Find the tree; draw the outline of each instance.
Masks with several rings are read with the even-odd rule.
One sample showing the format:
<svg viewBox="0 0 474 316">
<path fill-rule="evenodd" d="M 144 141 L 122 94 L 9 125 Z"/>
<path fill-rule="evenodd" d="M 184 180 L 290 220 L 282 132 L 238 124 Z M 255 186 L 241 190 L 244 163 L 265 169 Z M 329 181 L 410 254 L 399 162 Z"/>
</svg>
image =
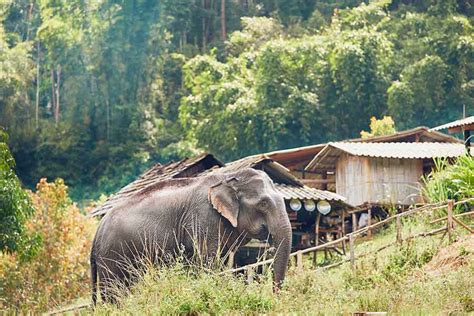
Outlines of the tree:
<svg viewBox="0 0 474 316">
<path fill-rule="evenodd" d="M 8 135 L 0 129 L 0 221 L 2 224 L 0 227 L 0 251 L 9 253 L 18 252 L 23 256 L 31 256 L 35 243 L 31 236 L 27 234 L 25 226 L 26 220 L 33 214 L 34 210 L 32 206 L 28 195 L 21 187 L 20 182 L 14 172 L 15 162 L 11 154 L 7 145 Z"/>
<path fill-rule="evenodd" d="M 381 119 L 376 119 L 376 117 L 371 117 L 370 122 L 370 132 L 364 131 L 360 131 L 361 138 L 365 139 L 370 138 L 375 136 L 379 136 L 390 135 L 396 133 L 395 124 L 393 120 L 390 116 L 385 116 Z"/>
</svg>

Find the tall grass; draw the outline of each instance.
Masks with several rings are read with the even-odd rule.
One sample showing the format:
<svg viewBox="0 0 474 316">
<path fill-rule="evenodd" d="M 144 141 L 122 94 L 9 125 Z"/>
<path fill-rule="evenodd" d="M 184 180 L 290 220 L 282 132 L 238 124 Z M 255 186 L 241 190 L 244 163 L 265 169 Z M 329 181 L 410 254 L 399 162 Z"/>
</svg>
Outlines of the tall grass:
<svg viewBox="0 0 474 316">
<path fill-rule="evenodd" d="M 270 283 L 258 284 L 246 285 L 243 279 L 232 275 L 220 275 L 215 271 L 192 268 L 182 262 L 178 261 L 174 265 L 164 266 L 159 269 L 150 267 L 144 275 L 139 283 L 130 290 L 123 291 L 119 299 L 120 303 L 118 306 L 105 304 L 98 307 L 96 313 L 100 315 L 114 313 L 148 314 L 157 315 L 208 314 L 241 313 L 245 314 L 254 313 L 264 313 L 270 311 L 276 302 L 272 294 Z"/>
<path fill-rule="evenodd" d="M 369 241 L 362 241 L 356 245 L 356 255 L 367 253 L 371 254 L 356 261 L 356 269 L 353 273 L 349 264 L 327 271 L 315 270 L 307 267 L 302 272 L 291 266 L 283 290 L 277 295 L 273 294 L 270 269 L 251 284 L 247 284 L 245 276 L 241 275 L 222 274 L 218 271 L 189 266 L 184 262 L 179 260 L 174 264 L 160 269 L 149 268 L 140 282 L 129 291 L 123 292 L 118 305 L 98 305 L 95 314 L 146 314 L 169 315 L 186 314 L 190 315 L 205 314 L 319 314 L 323 315 L 348 314 L 357 311 L 385 311 L 396 314 L 441 314 L 474 312 L 474 250 L 461 248 L 454 251 L 467 258 L 468 265 L 457 270 L 435 276 L 425 272 L 424 267 L 436 254 L 440 246 L 446 246 L 447 240 L 440 244 L 440 236 L 434 236 L 412 240 L 400 246 L 388 248 L 378 253 L 372 253 L 381 245 L 394 241 L 396 231 L 392 226 Z M 410 234 L 431 229 L 422 218 L 404 222 L 402 234 L 405 238 Z"/>
<path fill-rule="evenodd" d="M 425 197 L 431 202 L 437 202 L 446 201 L 447 199 L 462 200 L 462 199 L 474 197 L 474 157 L 465 155 L 460 157 L 451 165 L 447 159 L 441 159 L 435 160 L 435 167 L 433 171 L 423 178 L 424 185 L 423 192 Z M 466 206 L 460 206 L 456 209 L 460 211 L 464 208 L 474 205 L 474 203 L 471 203 Z"/>
</svg>

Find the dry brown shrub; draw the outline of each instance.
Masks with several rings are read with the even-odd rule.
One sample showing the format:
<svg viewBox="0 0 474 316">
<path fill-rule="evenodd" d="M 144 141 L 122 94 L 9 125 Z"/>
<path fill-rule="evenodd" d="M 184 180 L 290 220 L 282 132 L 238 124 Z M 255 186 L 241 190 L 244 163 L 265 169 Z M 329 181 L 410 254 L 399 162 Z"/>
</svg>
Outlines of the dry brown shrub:
<svg viewBox="0 0 474 316">
<path fill-rule="evenodd" d="M 41 179 L 37 186 L 36 192 L 31 194 L 35 212 L 27 224 L 27 229 L 39 235 L 41 239 L 41 244 L 36 255 L 28 261 L 21 260 L 20 256 L 15 255 L 0 254 L 0 309 L 10 309 L 34 311 L 44 311 L 63 303 L 87 294 L 89 289 L 89 253 L 94 230 L 96 225 L 95 220 L 87 218 L 69 198 L 67 192 L 67 187 L 62 179 L 58 179 L 53 183 L 48 183 L 46 179 Z"/>
</svg>

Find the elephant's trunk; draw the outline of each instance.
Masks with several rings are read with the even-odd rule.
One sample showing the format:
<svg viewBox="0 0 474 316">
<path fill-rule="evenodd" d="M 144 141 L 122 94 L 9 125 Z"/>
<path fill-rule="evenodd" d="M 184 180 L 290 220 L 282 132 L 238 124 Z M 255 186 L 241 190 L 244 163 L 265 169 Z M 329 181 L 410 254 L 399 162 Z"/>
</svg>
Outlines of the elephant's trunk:
<svg viewBox="0 0 474 316">
<path fill-rule="evenodd" d="M 276 292 L 280 289 L 285 277 L 287 270 L 291 247 L 292 232 L 290 222 L 285 210 L 279 218 L 274 218 L 270 221 L 269 226 L 269 231 L 272 237 L 272 246 L 276 249 L 276 253 L 274 259 L 274 291 Z"/>
</svg>

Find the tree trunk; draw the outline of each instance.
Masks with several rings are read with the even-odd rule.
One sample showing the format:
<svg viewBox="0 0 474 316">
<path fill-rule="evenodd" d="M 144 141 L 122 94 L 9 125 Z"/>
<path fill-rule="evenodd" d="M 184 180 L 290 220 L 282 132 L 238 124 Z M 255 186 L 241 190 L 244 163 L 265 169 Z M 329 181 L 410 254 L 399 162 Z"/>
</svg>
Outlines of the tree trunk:
<svg viewBox="0 0 474 316">
<path fill-rule="evenodd" d="M 226 37 L 226 14 L 225 12 L 226 8 L 226 4 L 225 0 L 221 0 L 221 40 L 224 41 L 225 41 Z"/>
<path fill-rule="evenodd" d="M 52 92 L 51 103 L 52 107 L 53 115 L 55 118 L 56 108 L 56 101 L 55 84 L 54 67 L 51 66 L 51 84 Z"/>
<path fill-rule="evenodd" d="M 110 139 L 110 104 L 108 98 L 106 100 L 106 137 L 108 143 Z"/>
<path fill-rule="evenodd" d="M 30 35 L 31 21 L 33 10 L 34 3 L 30 3 L 28 8 L 27 23 L 27 28 L 26 41 L 29 41 Z"/>
<path fill-rule="evenodd" d="M 206 37 L 206 29 L 207 31 L 206 22 L 206 0 L 202 0 L 202 13 L 203 11 L 202 20 L 202 46 L 203 52 L 205 49 L 207 44 Z"/>
<path fill-rule="evenodd" d="M 39 126 L 39 96 L 40 76 L 40 43 L 38 40 L 37 45 L 37 56 L 36 75 L 36 91 L 35 110 L 35 128 L 37 129 Z"/>
<path fill-rule="evenodd" d="M 61 65 L 58 65 L 57 68 L 56 72 L 57 80 L 55 87 L 56 87 L 55 91 L 56 99 L 55 120 L 56 126 L 59 124 L 60 108 L 60 85 L 61 69 Z"/>
</svg>

